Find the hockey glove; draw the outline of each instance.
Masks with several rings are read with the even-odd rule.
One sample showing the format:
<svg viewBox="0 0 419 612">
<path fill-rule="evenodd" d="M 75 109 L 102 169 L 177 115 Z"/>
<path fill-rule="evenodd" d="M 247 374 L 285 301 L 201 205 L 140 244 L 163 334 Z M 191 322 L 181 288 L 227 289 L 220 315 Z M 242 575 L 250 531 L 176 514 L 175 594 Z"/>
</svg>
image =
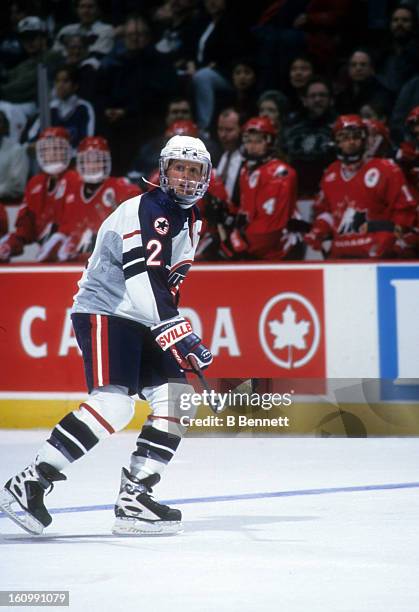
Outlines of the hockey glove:
<svg viewBox="0 0 419 612">
<path fill-rule="evenodd" d="M 8 262 L 10 258 L 11 254 L 11 249 L 10 245 L 6 242 L 0 244 L 0 261 L 3 262 Z"/>
<path fill-rule="evenodd" d="M 163 351 L 170 350 L 181 369 L 187 371 L 195 371 L 190 362 L 191 360 L 195 368 L 204 369 L 212 363 L 213 359 L 211 352 L 201 343 L 201 339 L 193 332 L 190 322 L 182 317 L 158 324 L 150 329 L 155 340 Z"/>
</svg>

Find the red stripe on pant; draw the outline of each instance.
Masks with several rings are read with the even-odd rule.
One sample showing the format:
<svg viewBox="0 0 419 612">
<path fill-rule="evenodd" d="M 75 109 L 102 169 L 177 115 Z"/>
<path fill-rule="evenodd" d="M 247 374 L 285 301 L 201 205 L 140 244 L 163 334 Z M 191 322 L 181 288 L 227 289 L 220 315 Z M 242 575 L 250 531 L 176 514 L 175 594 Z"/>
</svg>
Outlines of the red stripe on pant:
<svg viewBox="0 0 419 612">
<path fill-rule="evenodd" d="M 80 405 L 80 409 L 85 408 L 103 427 L 111 434 L 115 433 L 115 431 L 113 427 L 97 412 L 88 404 L 84 403 Z"/>
</svg>

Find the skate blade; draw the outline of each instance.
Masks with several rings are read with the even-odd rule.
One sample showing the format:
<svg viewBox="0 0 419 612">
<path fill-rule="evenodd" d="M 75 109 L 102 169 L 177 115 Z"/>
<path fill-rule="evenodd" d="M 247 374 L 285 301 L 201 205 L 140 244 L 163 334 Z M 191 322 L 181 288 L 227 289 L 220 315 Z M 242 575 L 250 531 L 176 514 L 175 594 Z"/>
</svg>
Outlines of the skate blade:
<svg viewBox="0 0 419 612">
<path fill-rule="evenodd" d="M 117 518 L 112 529 L 112 533 L 116 535 L 166 535 L 180 533 L 183 531 L 182 524 L 180 521 L 142 521 L 138 519 L 122 518 Z"/>
<path fill-rule="evenodd" d="M 0 509 L 13 521 L 27 532 L 33 535 L 40 535 L 43 533 L 44 527 L 41 522 L 36 519 L 23 508 L 12 494 L 7 489 L 3 489 L 0 493 Z"/>
</svg>

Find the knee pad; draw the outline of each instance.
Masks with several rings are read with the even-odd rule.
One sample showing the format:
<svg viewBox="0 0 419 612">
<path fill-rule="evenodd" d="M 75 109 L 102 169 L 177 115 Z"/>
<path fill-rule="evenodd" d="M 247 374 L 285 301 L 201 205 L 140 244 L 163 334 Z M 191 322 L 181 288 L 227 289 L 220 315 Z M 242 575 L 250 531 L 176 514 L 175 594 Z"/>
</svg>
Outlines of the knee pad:
<svg viewBox="0 0 419 612">
<path fill-rule="evenodd" d="M 86 423 L 96 436 L 100 439 L 115 432 L 123 429 L 131 420 L 134 414 L 135 406 L 135 402 L 127 393 L 128 390 L 124 387 L 120 387 L 115 385 L 109 385 L 94 390 L 80 406 L 80 409 L 74 413 L 77 418 Z"/>
<path fill-rule="evenodd" d="M 184 383 L 169 383 L 161 385 L 143 388 L 142 393 L 152 408 L 152 414 L 149 416 L 146 424 L 154 427 L 159 430 L 179 436 L 182 436 L 186 428 L 181 422 L 181 416 L 187 416 L 193 418 L 197 410 L 197 406 L 192 405 L 191 399 L 191 395 L 195 393 L 192 386 Z"/>
</svg>

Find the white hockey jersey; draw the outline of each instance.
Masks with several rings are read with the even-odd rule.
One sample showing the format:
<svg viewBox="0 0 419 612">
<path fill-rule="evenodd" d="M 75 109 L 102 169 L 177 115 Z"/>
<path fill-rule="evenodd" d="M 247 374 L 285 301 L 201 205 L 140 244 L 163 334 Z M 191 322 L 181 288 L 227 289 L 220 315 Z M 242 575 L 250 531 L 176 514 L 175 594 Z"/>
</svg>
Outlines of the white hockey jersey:
<svg viewBox="0 0 419 612">
<path fill-rule="evenodd" d="M 96 244 L 79 284 L 79 292 L 74 296 L 73 313 L 86 313 L 119 316 L 133 320 L 150 327 L 162 321 L 179 316 L 173 294 L 185 277 L 192 263 L 199 238 L 201 223 L 197 206 L 184 210 L 159 188 L 149 192 L 132 198 L 121 204 L 103 223 L 98 233 Z"/>
</svg>

